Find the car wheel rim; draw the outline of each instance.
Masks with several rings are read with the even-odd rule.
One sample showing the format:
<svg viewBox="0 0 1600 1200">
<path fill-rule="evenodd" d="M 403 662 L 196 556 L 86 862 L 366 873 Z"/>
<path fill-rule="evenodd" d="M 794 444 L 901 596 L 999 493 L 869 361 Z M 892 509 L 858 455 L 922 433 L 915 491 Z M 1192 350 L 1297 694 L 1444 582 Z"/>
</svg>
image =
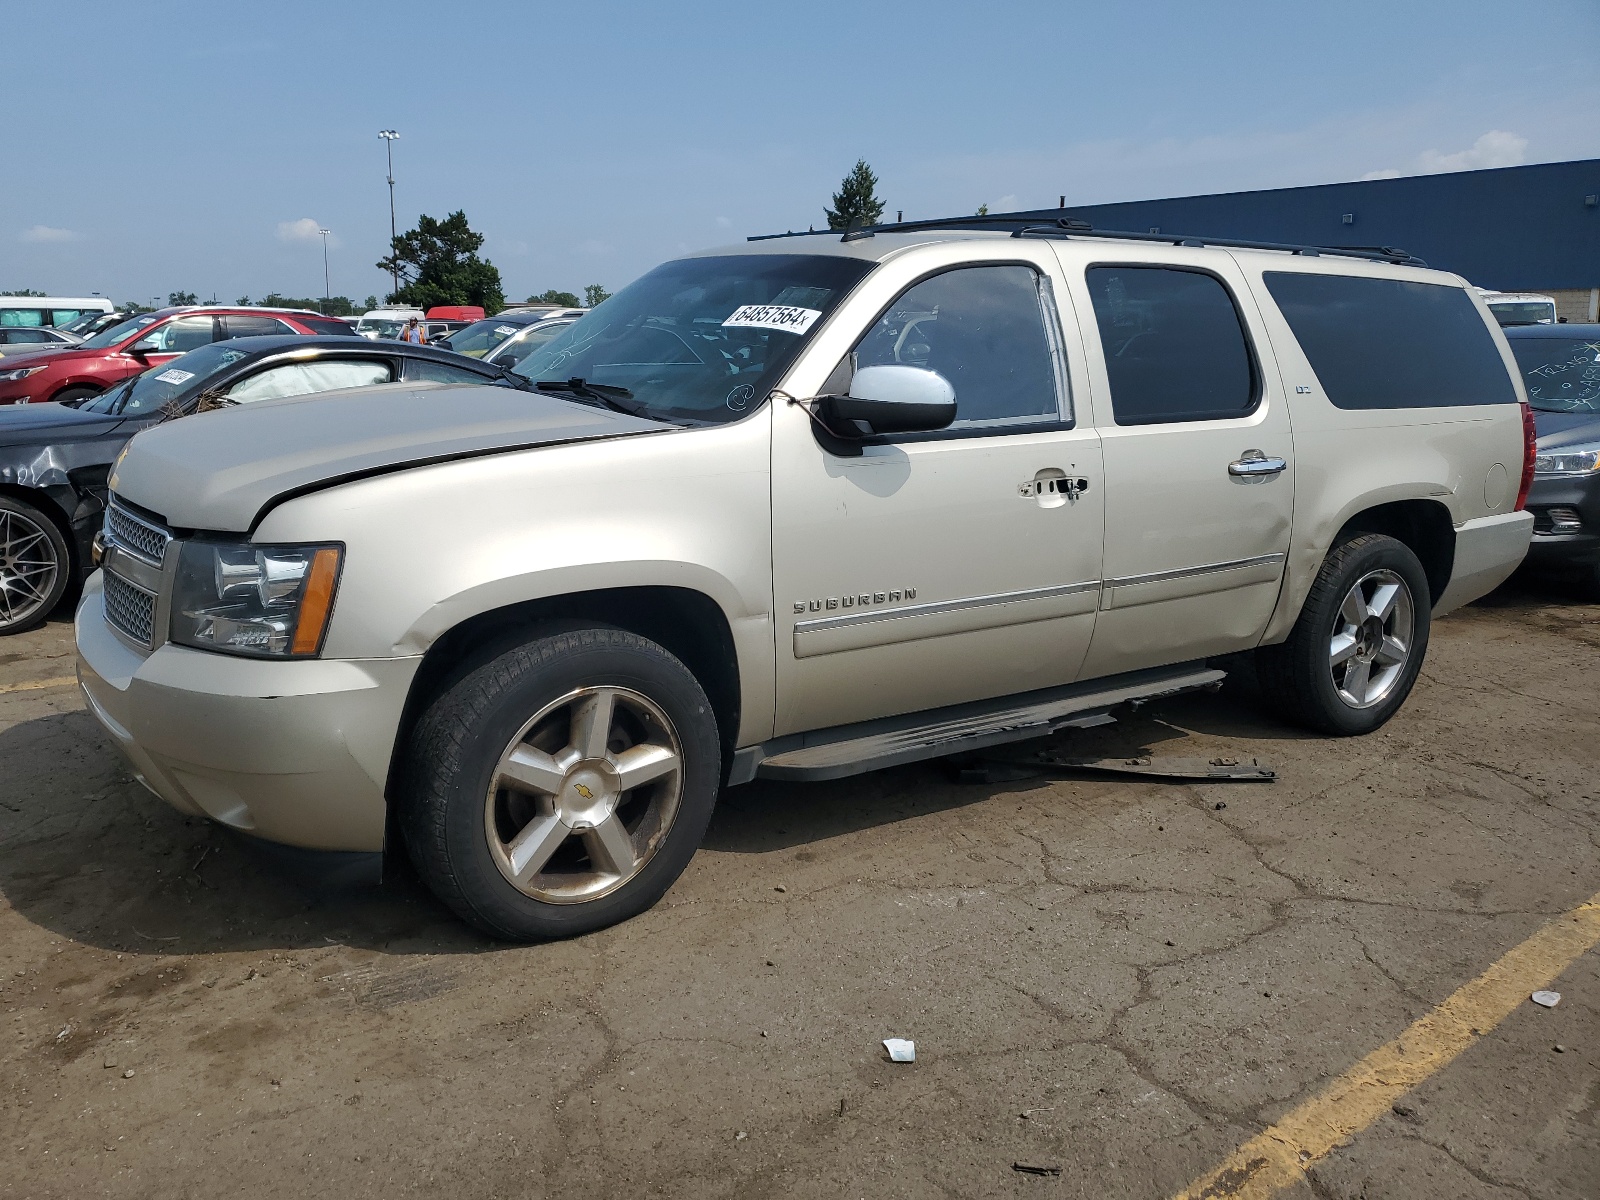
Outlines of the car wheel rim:
<svg viewBox="0 0 1600 1200">
<path fill-rule="evenodd" d="M 665 841 L 678 811 L 682 791 L 683 753 L 680 739 L 665 713 L 647 697 L 624 687 L 599 686 L 578 688 L 541 709 L 508 744 L 496 764 L 485 803 L 485 828 L 492 857 L 504 878 L 525 895 L 548 903 L 571 904 L 594 900 L 614 892 L 639 874 Z"/>
<path fill-rule="evenodd" d="M 1411 657 L 1415 623 L 1413 600 L 1407 583 L 1392 570 L 1380 569 L 1365 573 L 1349 590 L 1335 615 L 1329 646 L 1330 667 L 1335 690 L 1345 705 L 1360 709 L 1370 708 L 1383 702 L 1401 681 Z"/>
<path fill-rule="evenodd" d="M 0 511 L 0 629 L 14 626 L 36 615 L 49 600 L 60 568 L 53 544 L 45 529 L 31 518 L 12 511 Z"/>
</svg>

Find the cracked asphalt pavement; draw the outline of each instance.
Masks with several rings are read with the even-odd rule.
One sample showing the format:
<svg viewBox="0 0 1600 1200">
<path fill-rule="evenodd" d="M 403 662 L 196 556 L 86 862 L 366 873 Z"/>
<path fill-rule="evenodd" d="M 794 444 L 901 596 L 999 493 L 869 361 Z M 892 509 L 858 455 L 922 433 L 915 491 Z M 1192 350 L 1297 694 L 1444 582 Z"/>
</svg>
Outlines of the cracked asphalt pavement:
<svg viewBox="0 0 1600 1200">
<path fill-rule="evenodd" d="M 1053 740 L 1066 753 L 1258 756 L 1280 769 L 1277 783 L 1185 785 L 1109 778 L 966 784 L 935 763 L 823 785 L 754 784 L 725 795 L 703 849 L 661 905 L 625 925 L 568 943 L 506 948 L 463 929 L 406 874 L 367 891 L 307 892 L 220 831 L 172 812 L 134 783 L 70 686 L 12 687 L 72 674 L 71 626 L 60 620 L 0 647 L 0 1197 L 643 1195 L 714 1197 L 1169 1197 L 1446 997 L 1546 922 L 1600 890 L 1600 609 L 1522 583 L 1436 624 L 1425 676 L 1396 721 L 1359 741 L 1314 738 L 1277 725 L 1257 708 L 1249 681 L 1148 707 L 1115 726 Z M 1330 1200 L 1600 1196 L 1600 952 L 1589 951 L 1558 979 L 1559 1007 L 1525 1006 L 1281 1194 Z M 881 1039 L 914 1038 L 916 1063 L 889 1063 Z"/>
</svg>

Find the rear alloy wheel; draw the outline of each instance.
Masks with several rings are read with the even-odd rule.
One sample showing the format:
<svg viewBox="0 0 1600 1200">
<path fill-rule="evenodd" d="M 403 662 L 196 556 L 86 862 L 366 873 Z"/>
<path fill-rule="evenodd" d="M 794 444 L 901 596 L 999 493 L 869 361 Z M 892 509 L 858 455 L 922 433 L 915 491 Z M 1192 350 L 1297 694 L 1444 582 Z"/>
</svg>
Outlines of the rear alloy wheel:
<svg viewBox="0 0 1600 1200">
<path fill-rule="evenodd" d="M 0 496 L 0 635 L 20 633 L 42 624 L 60 601 L 68 586 L 70 557 L 66 542 L 55 523 L 33 506 L 7 496 Z"/>
<path fill-rule="evenodd" d="M 1310 729 L 1337 735 L 1365 734 L 1383 726 L 1404 703 L 1420 671 L 1430 631 L 1431 595 L 1421 563 L 1408 546 L 1384 534 L 1359 534 L 1334 547 L 1319 570 L 1287 642 L 1256 651 L 1257 674 L 1271 707 Z"/>
<path fill-rule="evenodd" d="M 406 845 L 425 882 L 456 913 L 494 937 L 522 941 L 574 936 L 613 924 L 651 907 L 686 867 L 707 828 L 721 778 L 721 748 L 715 716 L 698 681 L 681 662 L 658 644 L 618 628 L 584 627 L 548 631 L 489 660 L 448 688 L 421 716 L 406 749 L 396 810 Z"/>
</svg>

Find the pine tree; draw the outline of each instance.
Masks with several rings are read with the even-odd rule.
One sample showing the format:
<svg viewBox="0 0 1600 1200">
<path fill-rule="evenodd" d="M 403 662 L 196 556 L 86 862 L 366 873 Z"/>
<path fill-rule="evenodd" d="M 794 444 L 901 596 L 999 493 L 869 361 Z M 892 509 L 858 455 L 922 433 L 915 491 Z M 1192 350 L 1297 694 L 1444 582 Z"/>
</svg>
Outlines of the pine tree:
<svg viewBox="0 0 1600 1200">
<path fill-rule="evenodd" d="M 864 226 L 876 224 L 882 216 L 884 204 L 875 194 L 877 178 L 865 161 L 859 158 L 852 171 L 843 179 L 840 190 L 832 197 L 832 209 L 824 209 L 830 230 L 846 230 L 853 224 Z"/>
</svg>

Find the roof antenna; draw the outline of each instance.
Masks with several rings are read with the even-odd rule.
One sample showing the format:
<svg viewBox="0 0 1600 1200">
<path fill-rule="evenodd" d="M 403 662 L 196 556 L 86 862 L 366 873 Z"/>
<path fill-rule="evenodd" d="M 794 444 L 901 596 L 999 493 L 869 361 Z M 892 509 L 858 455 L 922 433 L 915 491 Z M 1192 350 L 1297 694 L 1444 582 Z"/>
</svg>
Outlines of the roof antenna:
<svg viewBox="0 0 1600 1200">
<path fill-rule="evenodd" d="M 1058 208 L 1065 209 L 1065 197 L 1063 193 L 1059 198 L 1058 204 Z"/>
<path fill-rule="evenodd" d="M 846 243 L 873 237 L 874 233 L 872 227 L 864 227 L 860 217 L 856 216 L 851 218 L 840 241 Z"/>
</svg>

